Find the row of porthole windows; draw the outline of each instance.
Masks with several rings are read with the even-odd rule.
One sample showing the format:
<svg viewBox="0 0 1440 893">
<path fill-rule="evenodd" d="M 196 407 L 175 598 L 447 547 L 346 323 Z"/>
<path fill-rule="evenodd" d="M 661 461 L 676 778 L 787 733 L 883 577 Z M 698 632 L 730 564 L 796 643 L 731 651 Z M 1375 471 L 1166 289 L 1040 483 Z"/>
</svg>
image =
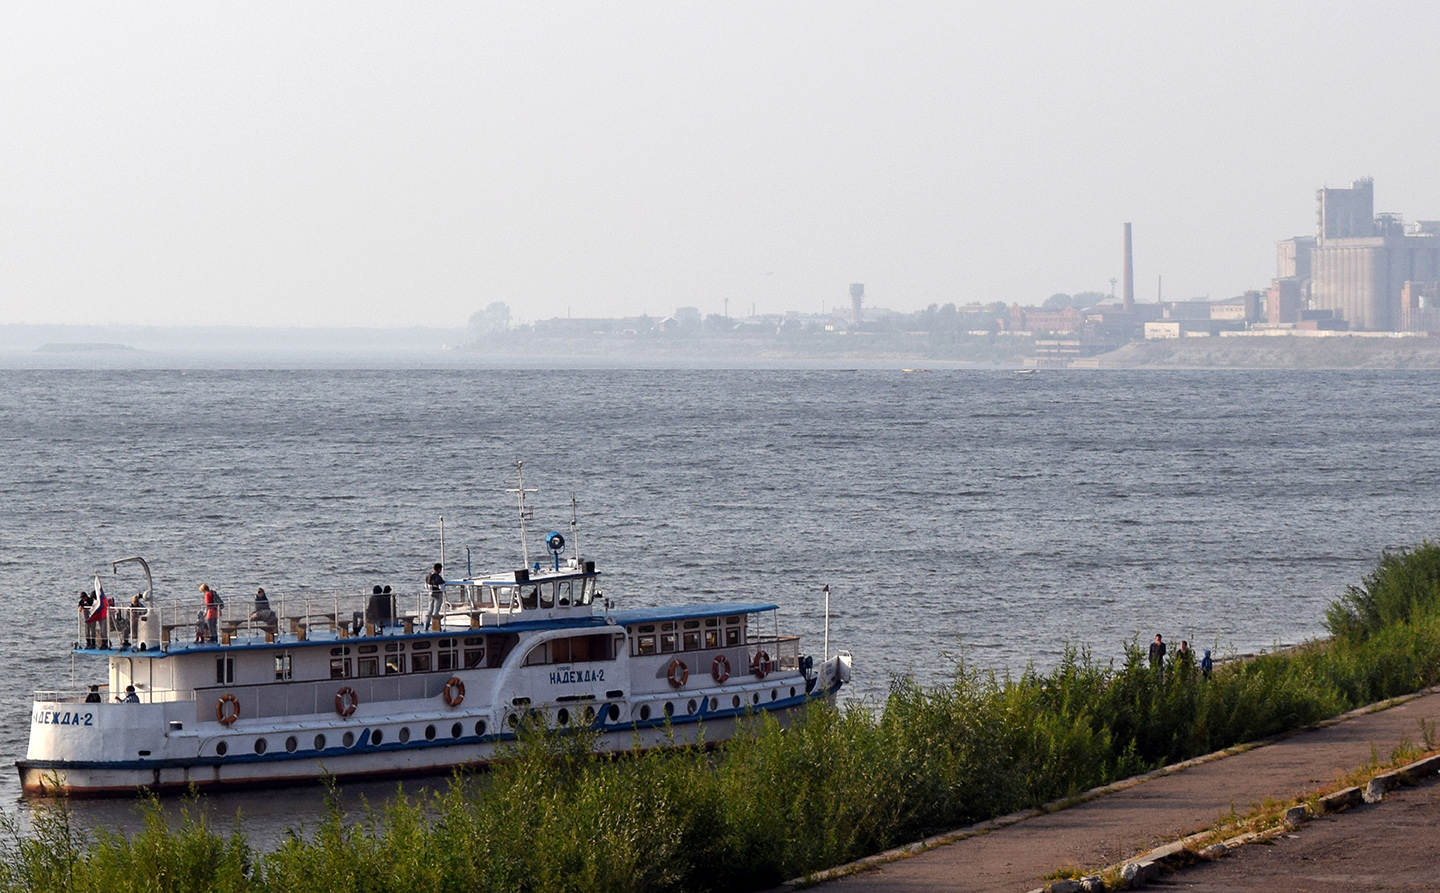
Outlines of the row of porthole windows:
<svg viewBox="0 0 1440 893">
<path fill-rule="evenodd" d="M 652 715 L 651 704 L 642 704 L 639 709 L 639 720 L 648 721 Z M 668 701 L 663 704 L 662 711 L 667 718 L 674 715 L 677 702 Z M 693 715 L 697 712 L 699 705 L 695 699 L 691 699 L 685 704 L 687 715 Z M 740 709 L 742 702 L 739 694 L 731 696 L 731 705 L 733 709 Z M 713 712 L 719 709 L 719 698 L 711 697 L 708 709 Z M 751 692 L 751 705 L 757 707 L 760 702 L 760 692 Z M 779 694 L 779 689 L 771 689 L 769 698 L 772 702 L 778 700 Z M 789 695 L 792 699 L 797 693 L 797 689 L 792 686 L 789 690 Z"/>
<path fill-rule="evenodd" d="M 556 711 L 555 718 L 558 727 L 568 727 L 573 718 L 569 708 L 562 708 Z M 620 707 L 615 704 L 610 704 L 600 708 L 608 722 L 614 722 L 618 720 L 620 715 Z M 594 706 L 587 706 L 579 713 L 578 720 L 587 725 L 595 720 L 597 714 Z M 519 725 L 519 713 L 510 713 L 507 718 L 507 724 L 513 729 Z"/>
<path fill-rule="evenodd" d="M 384 733 L 380 728 L 360 733 L 359 743 L 377 746 L 384 741 Z M 341 738 L 341 747 L 347 749 L 357 745 L 357 734 L 352 731 L 346 731 Z M 288 753 L 295 753 L 299 748 L 299 739 L 292 734 L 283 741 L 283 748 Z M 268 738 L 260 737 L 254 740 L 252 747 L 256 754 L 265 754 L 269 748 Z M 323 733 L 314 735 L 313 748 L 317 751 L 325 751 L 329 742 Z M 465 735 L 465 725 L 456 721 L 450 728 L 450 737 L 455 740 Z M 410 727 L 400 727 L 396 739 L 402 744 L 408 743 L 412 736 Z M 425 727 L 423 734 L 426 741 L 434 741 L 438 736 L 437 728 L 432 724 Z M 215 744 L 215 751 L 218 756 L 226 756 L 229 750 L 229 743 L 224 739 Z M 488 726 L 483 719 L 474 724 L 474 735 L 484 736 Z"/>
<path fill-rule="evenodd" d="M 376 747 L 384 741 L 384 733 L 380 728 L 368 731 L 368 739 L 359 741 Z M 560 708 L 555 715 L 558 726 L 568 726 L 572 718 L 568 708 Z M 341 738 L 341 747 L 347 749 L 356 745 L 356 733 L 347 730 Z M 265 754 L 269 748 L 268 739 L 261 737 L 254 740 L 253 747 L 255 754 Z M 286 738 L 283 745 L 286 753 L 295 753 L 299 747 L 299 739 L 293 735 Z M 619 719 L 620 711 L 618 705 L 611 704 L 604 707 L 608 721 L 614 722 Z M 313 742 L 314 751 L 324 751 L 327 747 L 328 741 L 324 733 L 315 735 Z M 457 722 L 451 725 L 450 738 L 457 739 L 464 735 L 465 729 L 463 723 Z M 587 724 L 594 721 L 596 714 L 593 707 L 587 705 L 581 714 L 582 721 Z M 412 737 L 409 726 L 400 728 L 396 738 L 403 744 L 408 743 Z M 648 721 L 652 715 L 651 704 L 642 704 L 639 709 L 640 721 Z M 424 739 L 431 742 L 439 736 L 434 724 L 425 726 Z M 229 743 L 222 739 L 215 746 L 216 755 L 223 756 L 228 753 Z M 475 736 L 484 736 L 487 726 L 483 719 L 475 722 L 474 731 Z M 686 705 L 687 715 L 694 715 L 700 707 L 696 699 L 690 699 Z M 676 702 L 665 702 L 662 709 L 666 717 L 674 716 Z M 513 729 L 519 723 L 518 714 L 511 713 L 506 720 Z M 732 708 L 739 709 L 742 703 L 738 693 L 731 698 Z M 711 697 L 709 707 L 712 712 L 719 709 L 718 698 Z M 759 705 L 760 692 L 751 693 L 751 705 Z M 776 701 L 779 696 L 779 689 L 770 689 L 770 701 Z M 792 686 L 789 690 L 790 697 L 796 697 L 797 689 Z"/>
</svg>

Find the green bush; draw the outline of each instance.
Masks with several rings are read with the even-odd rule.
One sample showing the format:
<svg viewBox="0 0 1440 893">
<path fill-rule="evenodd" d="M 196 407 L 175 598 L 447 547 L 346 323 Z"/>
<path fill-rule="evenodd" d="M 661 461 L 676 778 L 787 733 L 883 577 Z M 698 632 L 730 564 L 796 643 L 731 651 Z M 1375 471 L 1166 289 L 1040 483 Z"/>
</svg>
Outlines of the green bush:
<svg viewBox="0 0 1440 893">
<path fill-rule="evenodd" d="M 1377 568 L 1363 579 L 1362 585 L 1348 587 L 1344 595 L 1326 611 L 1326 626 L 1333 636 L 1356 640 L 1364 639 L 1390 627 L 1433 616 L 1440 601 L 1440 545 L 1426 542 L 1414 550 L 1383 554 Z"/>
</svg>

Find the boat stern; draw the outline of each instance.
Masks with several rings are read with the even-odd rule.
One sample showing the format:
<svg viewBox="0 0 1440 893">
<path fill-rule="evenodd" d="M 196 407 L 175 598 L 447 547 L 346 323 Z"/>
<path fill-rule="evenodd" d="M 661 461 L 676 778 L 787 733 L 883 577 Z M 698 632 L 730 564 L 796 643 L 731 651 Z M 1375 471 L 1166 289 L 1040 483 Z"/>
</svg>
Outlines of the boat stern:
<svg viewBox="0 0 1440 893">
<path fill-rule="evenodd" d="M 17 762 L 22 790 L 28 794 L 53 794 L 94 788 L 96 770 L 119 764 L 138 764 L 166 757 L 167 721 L 164 704 L 87 702 L 82 698 L 65 698 L 41 694 L 33 701 L 29 742 L 25 758 Z"/>
</svg>

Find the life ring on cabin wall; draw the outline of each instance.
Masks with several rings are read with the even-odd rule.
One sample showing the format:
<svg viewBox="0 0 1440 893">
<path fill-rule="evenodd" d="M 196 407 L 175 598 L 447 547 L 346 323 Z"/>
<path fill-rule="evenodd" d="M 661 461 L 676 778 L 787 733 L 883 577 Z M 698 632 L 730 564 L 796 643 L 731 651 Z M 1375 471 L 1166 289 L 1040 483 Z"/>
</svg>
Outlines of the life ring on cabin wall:
<svg viewBox="0 0 1440 893">
<path fill-rule="evenodd" d="M 443 696 L 447 705 L 453 708 L 459 706 L 465 697 L 465 686 L 463 680 L 456 676 L 452 676 L 445 685 Z"/>
<path fill-rule="evenodd" d="M 727 657 L 723 653 L 715 656 L 712 662 L 711 673 L 712 677 L 716 683 L 724 683 L 729 677 L 731 673 L 731 667 Z"/>
<path fill-rule="evenodd" d="M 772 669 L 772 662 L 770 657 L 767 652 L 762 650 L 757 652 L 751 663 L 751 669 L 755 676 L 762 679 L 769 675 Z"/>
<path fill-rule="evenodd" d="M 232 694 L 225 694 L 217 701 L 216 710 L 216 718 L 222 725 L 229 726 L 237 720 L 240 714 L 240 705 L 237 697 Z"/>
<path fill-rule="evenodd" d="M 684 662 L 677 658 L 670 663 L 667 673 L 667 678 L 672 687 L 679 688 L 683 687 L 688 680 L 688 668 Z"/>
<path fill-rule="evenodd" d="M 335 697 L 335 707 L 337 714 L 343 717 L 349 717 L 354 713 L 359 703 L 358 696 L 353 688 L 346 686 L 338 690 Z"/>
</svg>

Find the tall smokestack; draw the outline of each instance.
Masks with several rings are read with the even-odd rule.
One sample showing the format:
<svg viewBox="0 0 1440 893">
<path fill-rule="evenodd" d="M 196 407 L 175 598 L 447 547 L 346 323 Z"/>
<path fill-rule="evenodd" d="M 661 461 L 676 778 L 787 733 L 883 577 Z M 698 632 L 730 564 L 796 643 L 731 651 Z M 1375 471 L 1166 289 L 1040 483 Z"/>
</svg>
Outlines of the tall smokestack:
<svg viewBox="0 0 1440 893">
<path fill-rule="evenodd" d="M 852 322 L 857 326 L 860 324 L 862 316 L 862 305 L 864 294 L 864 283 L 852 283 L 849 288 L 849 292 L 852 302 Z"/>
<path fill-rule="evenodd" d="M 1132 244 L 1131 223 L 1127 222 L 1124 225 L 1123 272 L 1123 310 L 1126 314 L 1133 312 L 1134 298 L 1133 267 Z"/>
</svg>

